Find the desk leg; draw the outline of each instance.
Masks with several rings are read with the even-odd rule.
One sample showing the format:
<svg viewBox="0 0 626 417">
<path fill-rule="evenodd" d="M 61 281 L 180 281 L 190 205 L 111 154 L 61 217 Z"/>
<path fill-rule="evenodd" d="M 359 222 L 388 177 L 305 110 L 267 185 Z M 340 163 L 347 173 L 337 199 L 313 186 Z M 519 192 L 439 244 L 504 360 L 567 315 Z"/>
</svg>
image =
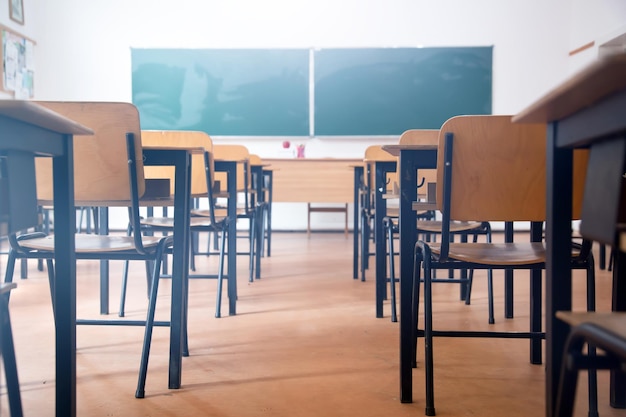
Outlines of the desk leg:
<svg viewBox="0 0 626 417">
<path fill-rule="evenodd" d="M 263 245 L 265 237 L 265 225 L 264 221 L 265 209 L 267 203 L 265 199 L 264 188 L 263 182 L 264 178 L 262 167 L 251 166 L 253 177 L 253 184 L 256 194 L 251 196 L 252 200 L 252 207 L 254 207 L 254 220 L 252 221 L 254 225 L 253 237 L 251 242 L 254 246 L 252 253 L 254 265 L 254 279 L 261 279 L 261 258 L 263 255 L 264 247 Z"/>
<path fill-rule="evenodd" d="M 236 315 L 237 287 L 237 229 L 236 225 L 237 187 L 237 171 L 236 162 L 228 162 L 229 168 L 227 182 L 227 189 L 229 196 L 227 205 L 228 215 L 231 220 L 229 223 L 228 248 L 228 288 L 229 310 L 229 315 Z"/>
<path fill-rule="evenodd" d="M 255 229 L 256 227 L 255 235 L 253 243 L 255 244 L 255 253 L 253 253 L 254 257 L 255 265 L 255 279 L 261 279 L 261 258 L 263 254 L 263 244 L 265 231 L 264 216 L 264 206 L 261 206 L 261 209 L 255 207 L 255 211 L 254 215 L 256 219 L 255 222 Z"/>
<path fill-rule="evenodd" d="M 401 193 L 400 200 L 399 227 L 400 233 L 400 315 L 399 319 L 400 331 L 400 397 L 402 403 L 412 403 L 412 365 L 415 359 L 415 330 L 414 326 L 416 318 L 412 317 L 413 294 L 412 283 L 414 264 L 414 246 L 417 240 L 416 213 L 412 209 L 412 202 L 417 200 L 417 170 L 416 161 L 406 152 L 401 152 L 399 157 L 400 177 L 400 189 Z"/>
<path fill-rule="evenodd" d="M 53 171 L 55 222 L 55 258 L 56 280 L 53 290 L 53 299 L 55 303 L 56 390 L 56 417 L 76 416 L 76 281 L 75 236 L 76 218 L 74 203 L 73 170 L 73 141 L 71 136 L 66 136 L 64 154 L 53 159 Z"/>
<path fill-rule="evenodd" d="M 612 311 L 626 311 L 626 300 L 624 300 L 624 294 L 626 294 L 626 254 L 616 249 L 613 268 Z M 626 400 L 625 396 L 626 390 L 626 374 L 618 370 L 610 370 L 610 403 L 613 408 L 626 408 Z"/>
<path fill-rule="evenodd" d="M 418 168 L 433 169 L 437 167 L 437 150 L 420 151 L 401 151 L 399 156 L 400 200 L 399 226 L 400 232 L 400 324 L 400 399 L 402 403 L 412 403 L 412 369 L 416 356 L 416 332 L 418 321 L 417 313 L 414 309 L 414 296 L 412 283 L 414 267 L 414 253 L 417 240 L 417 217 L 415 212 L 412 208 L 412 203 L 417 200 Z"/>
<path fill-rule="evenodd" d="M 171 313 L 170 338 L 169 389 L 180 389 L 182 369 L 182 352 L 184 344 L 186 326 L 184 320 L 186 316 L 186 304 L 185 306 L 188 272 L 188 258 L 190 202 L 189 196 L 190 192 L 191 156 L 186 152 L 177 152 L 175 167 L 174 227 L 174 238 L 171 285 Z"/>
<path fill-rule="evenodd" d="M 383 228 L 383 219 L 386 214 L 386 200 L 382 197 L 386 189 L 386 176 L 387 168 L 384 162 L 377 162 L 375 170 L 375 182 L 376 186 L 375 193 L 375 224 L 374 228 L 375 234 L 375 251 L 376 309 L 376 317 L 381 319 L 384 315 L 383 310 L 383 302 L 386 297 L 386 285 L 387 279 L 386 262 L 387 258 Z"/>
<path fill-rule="evenodd" d="M 272 226 L 271 224 L 272 214 L 273 192 L 273 171 L 269 170 L 267 174 L 269 183 L 268 188 L 268 198 L 267 221 L 267 256 L 270 257 L 271 255 Z"/>
<path fill-rule="evenodd" d="M 514 273 L 513 269 L 507 269 L 504 271 L 505 275 L 504 283 L 505 281 L 505 301 L 504 305 L 505 311 L 505 318 L 514 318 L 514 298 L 513 293 L 514 277 Z M 514 242 L 514 231 L 513 222 L 505 222 L 505 242 Z"/>
<path fill-rule="evenodd" d="M 532 269 L 530 272 L 530 287 L 529 291 L 530 297 L 530 331 L 538 333 L 541 332 L 542 322 L 542 271 L 538 269 Z M 542 340 L 537 337 L 530 338 L 530 362 L 533 364 L 542 364 Z M 542 242 L 542 222 L 531 222 L 531 242 Z"/>
<path fill-rule="evenodd" d="M 109 314 L 109 260 L 104 260 L 100 260 L 100 314 L 104 315 Z M 99 222 L 98 233 L 102 235 L 109 235 L 109 230 L 108 207 L 98 208 L 99 212 Z"/>
<path fill-rule="evenodd" d="M 572 175 L 558 175 L 558 173 L 572 172 L 573 164 L 573 150 L 565 148 L 558 148 L 555 141 L 556 131 L 556 125 L 549 125 L 547 131 L 547 153 L 546 157 L 547 195 L 546 207 L 547 211 L 546 228 L 546 327 L 546 416 L 550 417 L 554 416 L 564 346 L 569 330 L 569 326 L 556 318 L 555 313 L 561 310 L 570 311 L 572 304 L 571 244 Z"/>
<path fill-rule="evenodd" d="M 360 200 L 360 188 L 361 178 L 363 174 L 363 167 L 359 166 L 354 167 L 354 181 L 353 188 L 354 186 L 353 205 L 353 279 L 358 279 L 359 273 L 359 222 Z"/>
</svg>

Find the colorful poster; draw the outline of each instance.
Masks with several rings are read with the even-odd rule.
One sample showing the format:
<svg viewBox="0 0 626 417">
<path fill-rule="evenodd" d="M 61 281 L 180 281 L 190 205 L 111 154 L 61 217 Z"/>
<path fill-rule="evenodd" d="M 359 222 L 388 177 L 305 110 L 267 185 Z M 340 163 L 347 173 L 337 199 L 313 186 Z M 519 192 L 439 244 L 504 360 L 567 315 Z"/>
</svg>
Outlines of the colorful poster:
<svg viewBox="0 0 626 417">
<path fill-rule="evenodd" d="M 34 75 L 33 52 L 34 46 L 33 42 L 6 30 L 2 30 L 3 62 L 3 67 L 4 71 L 3 82 L 3 90 L 14 93 L 16 99 L 28 99 L 34 97 Z"/>
</svg>

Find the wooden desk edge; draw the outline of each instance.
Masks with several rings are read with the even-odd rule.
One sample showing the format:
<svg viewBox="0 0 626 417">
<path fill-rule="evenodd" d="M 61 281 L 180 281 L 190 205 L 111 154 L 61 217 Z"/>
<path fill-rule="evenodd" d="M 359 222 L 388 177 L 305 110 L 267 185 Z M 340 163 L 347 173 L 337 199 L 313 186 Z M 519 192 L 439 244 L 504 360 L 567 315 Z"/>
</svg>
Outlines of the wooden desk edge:
<svg viewBox="0 0 626 417">
<path fill-rule="evenodd" d="M 243 163 L 247 161 L 247 159 L 231 159 L 215 157 L 214 160 L 214 162 L 230 162 Z"/>
<path fill-rule="evenodd" d="M 199 147 L 179 147 L 159 146 L 143 146 L 142 149 L 145 150 L 154 151 L 152 150 L 159 151 L 175 151 L 184 150 L 190 152 L 188 153 L 196 154 L 200 154 L 205 152 L 205 148 Z"/>
<path fill-rule="evenodd" d="M 61 134 L 84 135 L 93 135 L 95 131 L 47 108 L 34 102 L 23 100 L 0 100 L 0 116 L 8 117 L 41 127 Z"/>
<path fill-rule="evenodd" d="M 389 153 L 393 156 L 399 156 L 402 150 L 437 150 L 438 146 L 436 145 L 409 145 L 391 144 L 389 145 L 382 145 L 382 149 Z"/>
</svg>

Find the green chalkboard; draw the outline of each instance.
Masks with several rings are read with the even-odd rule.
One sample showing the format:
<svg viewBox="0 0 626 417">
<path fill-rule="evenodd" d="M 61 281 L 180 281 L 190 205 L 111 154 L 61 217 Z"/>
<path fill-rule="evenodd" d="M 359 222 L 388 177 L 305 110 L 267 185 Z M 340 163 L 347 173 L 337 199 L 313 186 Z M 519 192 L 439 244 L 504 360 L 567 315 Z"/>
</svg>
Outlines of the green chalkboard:
<svg viewBox="0 0 626 417">
<path fill-rule="evenodd" d="M 309 49 L 132 49 L 132 100 L 139 110 L 142 129 L 169 129 L 200 130 L 212 135 L 257 136 L 346 136 L 400 135 L 405 130 L 414 128 L 437 129 L 450 117 L 461 114 L 490 114 L 492 110 L 492 47 L 437 47 L 433 48 L 348 48 L 315 50 L 311 55 Z M 313 86 L 314 108 L 310 108 L 309 86 Z M 308 62 L 312 54 L 312 65 Z"/>
<path fill-rule="evenodd" d="M 405 130 L 414 128 L 437 129 L 450 117 L 461 114 L 492 114 L 492 47 L 442 47 L 438 48 L 373 48 L 351 49 L 321 49 L 314 52 L 314 129 L 316 135 L 399 135 Z"/>
<path fill-rule="evenodd" d="M 132 73 L 132 102 L 138 107 L 142 129 L 168 129 L 204 131 L 211 135 L 258 136 L 309 136 L 309 49 L 131 49 Z"/>
</svg>

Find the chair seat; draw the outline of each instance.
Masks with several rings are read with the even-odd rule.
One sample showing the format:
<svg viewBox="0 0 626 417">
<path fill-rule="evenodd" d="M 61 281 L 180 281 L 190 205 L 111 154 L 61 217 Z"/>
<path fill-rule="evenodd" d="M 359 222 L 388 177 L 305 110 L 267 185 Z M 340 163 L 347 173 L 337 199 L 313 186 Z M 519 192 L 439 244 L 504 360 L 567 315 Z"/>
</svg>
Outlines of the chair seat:
<svg viewBox="0 0 626 417">
<path fill-rule="evenodd" d="M 564 346 L 561 371 L 558 380 L 558 395 L 556 399 L 554 415 L 560 417 L 569 417 L 574 415 L 574 405 L 576 397 L 579 370 L 586 370 L 595 378 L 595 373 L 597 369 L 623 370 L 626 362 L 626 312 L 584 312 L 556 311 L 556 317 L 569 324 L 571 328 Z M 590 399 L 590 412 L 587 414 L 597 416 L 597 398 L 595 394 Z M 597 354 L 599 348 L 603 353 Z M 613 401 L 613 393 L 610 397 Z"/>
<path fill-rule="evenodd" d="M 578 326 L 585 323 L 590 323 L 599 326 L 608 331 L 623 339 L 626 339 L 626 312 L 583 312 L 557 311 L 556 317 L 572 326 Z"/>
<path fill-rule="evenodd" d="M 459 233 L 465 231 L 471 231 L 480 228 L 483 224 L 479 222 L 452 221 L 454 222 L 450 222 L 450 233 Z M 417 227 L 419 231 L 422 231 L 434 233 L 441 233 L 442 226 L 442 222 L 438 220 L 417 220 Z"/>
<path fill-rule="evenodd" d="M 149 217 L 141 220 L 142 226 L 148 226 L 158 228 L 173 228 L 174 225 L 173 218 L 169 217 Z M 211 221 L 209 217 L 202 217 L 199 216 L 195 217 L 190 217 L 190 228 L 199 227 L 207 227 L 216 226 Z M 224 220 L 224 217 L 215 220 L 217 222 Z"/>
<path fill-rule="evenodd" d="M 133 237 L 124 236 L 98 235 L 90 234 L 75 234 L 75 250 L 77 254 L 95 252 L 113 252 L 132 251 L 136 250 Z M 47 251 L 51 252 L 54 251 L 54 236 L 46 236 L 46 237 L 22 240 L 20 242 L 20 246 L 32 250 Z M 158 237 L 144 236 L 142 238 L 144 248 L 156 247 L 162 238 Z"/>
<path fill-rule="evenodd" d="M 216 208 L 214 211 L 215 218 L 217 222 L 224 220 L 228 215 L 228 212 L 226 208 Z M 210 217 L 210 210 L 208 209 L 195 209 L 191 211 L 192 220 L 194 216 L 199 217 Z"/>
<path fill-rule="evenodd" d="M 251 212 L 243 206 L 239 206 L 235 208 L 237 216 L 248 216 Z M 198 209 L 190 211 L 192 216 L 204 216 L 208 215 L 208 211 L 204 209 Z M 217 216 L 219 212 L 220 213 L 227 213 L 227 208 L 222 206 L 215 206 L 215 212 Z"/>
<path fill-rule="evenodd" d="M 540 242 L 534 243 L 517 243 L 450 243 L 448 256 L 452 259 L 479 264 L 492 265 L 517 265 L 540 264 L 545 262 L 545 248 L 544 244 Z M 430 250 L 436 255 L 440 254 L 440 243 L 429 243 Z"/>
<path fill-rule="evenodd" d="M 479 222 L 454 221 L 450 223 L 450 233 L 472 232 L 481 228 L 483 224 Z M 417 220 L 417 230 L 421 232 L 437 233 L 441 233 L 442 223 L 440 220 Z M 394 228 L 398 227 L 398 217 L 387 216 L 392 223 Z M 423 212 L 418 214 L 416 215 L 425 214 L 429 212 Z"/>
</svg>

